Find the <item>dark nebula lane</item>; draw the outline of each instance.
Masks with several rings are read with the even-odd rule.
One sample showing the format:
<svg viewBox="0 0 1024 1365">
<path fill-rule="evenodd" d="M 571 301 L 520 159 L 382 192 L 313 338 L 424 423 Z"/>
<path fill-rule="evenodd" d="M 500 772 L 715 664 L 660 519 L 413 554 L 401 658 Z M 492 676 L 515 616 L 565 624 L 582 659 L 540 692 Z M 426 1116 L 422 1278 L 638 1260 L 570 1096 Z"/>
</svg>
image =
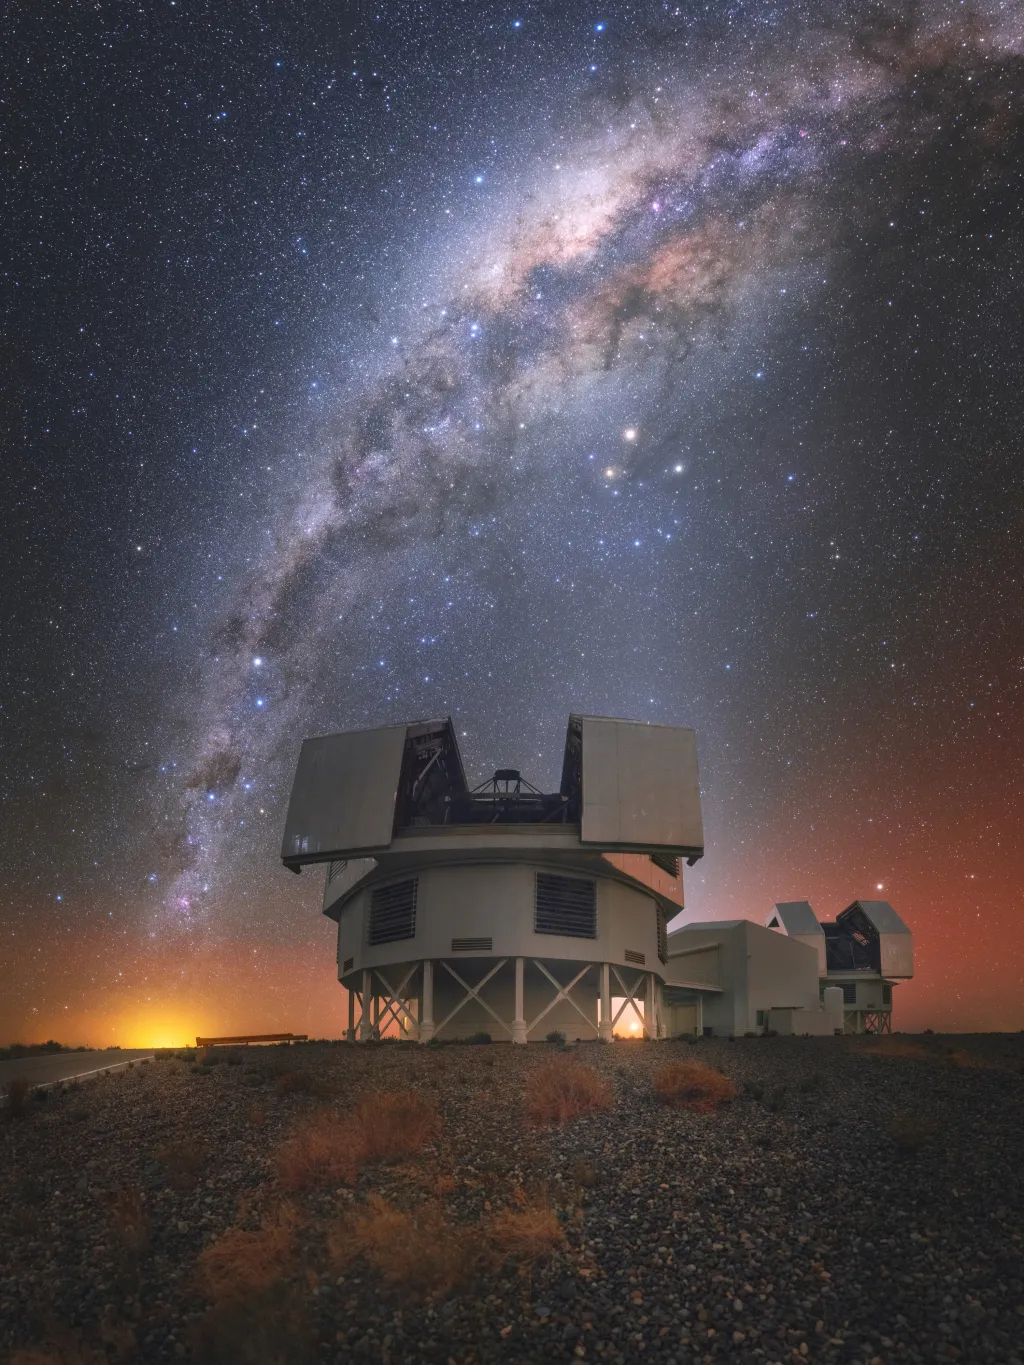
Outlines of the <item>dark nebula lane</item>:
<svg viewBox="0 0 1024 1365">
<path fill-rule="evenodd" d="M 906 1026 L 1018 1027 L 1021 752 L 1021 268 L 1024 263 L 1024 10 L 1018 5 L 616 5 L 612 8 L 443 4 L 336 13 L 312 3 L 268 20 L 241 8 L 15 18 L 6 192 L 15 234 L 4 281 L 11 447 L 0 708 L 4 742 L 2 894 L 17 985 L 0 1010 L 7 1031 L 132 1041 L 198 1011 L 208 1032 L 260 1020 L 335 1032 L 331 953 L 312 879 L 288 880 L 275 859 L 297 744 L 315 731 L 452 713 L 478 773 L 515 761 L 538 783 L 554 782 L 569 709 L 691 724 L 698 730 L 710 850 L 687 884 L 693 914 L 758 918 L 773 900 L 808 896 L 825 917 L 880 886 L 916 931 L 923 962 L 904 1004 Z"/>
</svg>

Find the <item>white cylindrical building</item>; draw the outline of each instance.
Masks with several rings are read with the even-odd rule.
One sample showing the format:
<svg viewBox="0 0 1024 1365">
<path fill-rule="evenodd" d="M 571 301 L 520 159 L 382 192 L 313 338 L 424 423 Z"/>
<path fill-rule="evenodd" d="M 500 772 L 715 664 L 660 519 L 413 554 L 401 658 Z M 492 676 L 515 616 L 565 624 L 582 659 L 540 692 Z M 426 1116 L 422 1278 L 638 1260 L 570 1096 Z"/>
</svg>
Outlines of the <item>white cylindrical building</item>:
<svg viewBox="0 0 1024 1365">
<path fill-rule="evenodd" d="M 379 1035 L 393 1022 L 420 1042 L 485 1033 L 519 1043 L 541 1039 L 553 1029 L 578 1038 L 610 1037 L 619 1018 L 633 1019 L 648 1036 L 665 1035 L 663 997 L 667 921 L 683 907 L 682 859 L 694 862 L 704 853 L 694 733 L 687 729 L 592 717 L 570 716 L 559 792 L 541 793 L 512 769 L 501 769 L 483 786 L 470 790 L 450 719 L 312 738 L 302 748 L 288 812 L 282 859 L 295 872 L 310 863 L 327 863 L 323 911 L 338 923 L 338 978 L 349 990 L 348 1036 L 365 1040 Z"/>
</svg>

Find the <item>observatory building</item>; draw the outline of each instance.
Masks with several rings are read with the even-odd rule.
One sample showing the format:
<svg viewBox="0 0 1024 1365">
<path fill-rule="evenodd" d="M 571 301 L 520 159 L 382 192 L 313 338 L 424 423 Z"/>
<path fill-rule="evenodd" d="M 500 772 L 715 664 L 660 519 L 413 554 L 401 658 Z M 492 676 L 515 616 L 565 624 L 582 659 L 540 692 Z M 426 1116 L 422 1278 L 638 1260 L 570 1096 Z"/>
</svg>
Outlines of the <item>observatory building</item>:
<svg viewBox="0 0 1024 1365">
<path fill-rule="evenodd" d="M 391 1021 L 417 1039 L 466 1037 L 484 1031 L 522 1044 L 558 1029 L 575 1038 L 609 1038 L 623 1014 L 651 1037 L 667 1035 L 662 998 L 668 947 L 667 922 L 683 908 L 682 862 L 700 859 L 704 848 L 694 731 L 688 729 L 576 715 L 569 717 L 559 791 L 541 793 L 513 769 L 500 769 L 483 785 L 469 788 L 451 719 L 330 735 L 304 741 L 290 800 L 282 852 L 284 865 L 327 864 L 323 912 L 338 922 L 338 978 L 349 989 L 348 1037 L 376 1037 Z"/>
<path fill-rule="evenodd" d="M 470 789 L 450 718 L 309 738 L 302 746 L 287 815 L 281 860 L 296 873 L 309 864 L 326 864 L 323 911 L 337 923 L 338 978 L 348 990 L 348 1038 L 370 1040 L 391 1026 L 422 1042 L 486 1034 L 520 1043 L 542 1039 L 553 1029 L 575 1038 L 610 1038 L 616 1028 L 656 1037 L 701 1033 L 726 1035 L 771 1029 L 783 1035 L 890 1031 L 893 984 L 913 976 L 913 937 L 887 902 L 855 901 L 832 923 L 819 923 L 808 902 L 779 902 L 761 925 L 745 919 L 692 923 L 669 935 L 666 925 L 683 910 L 683 863 L 693 865 L 705 851 L 693 730 L 572 714 L 568 723 L 559 791 L 539 792 L 515 769 L 504 769 Z"/>
<path fill-rule="evenodd" d="M 819 923 L 809 902 L 780 902 L 771 909 L 763 926 L 746 919 L 692 923 L 669 935 L 663 1006 L 670 1034 L 702 1032 L 728 1036 L 771 1029 L 780 1034 L 891 1033 L 893 986 L 913 976 L 913 940 L 909 929 L 887 902 L 862 900 L 851 903 L 832 923 Z"/>
</svg>

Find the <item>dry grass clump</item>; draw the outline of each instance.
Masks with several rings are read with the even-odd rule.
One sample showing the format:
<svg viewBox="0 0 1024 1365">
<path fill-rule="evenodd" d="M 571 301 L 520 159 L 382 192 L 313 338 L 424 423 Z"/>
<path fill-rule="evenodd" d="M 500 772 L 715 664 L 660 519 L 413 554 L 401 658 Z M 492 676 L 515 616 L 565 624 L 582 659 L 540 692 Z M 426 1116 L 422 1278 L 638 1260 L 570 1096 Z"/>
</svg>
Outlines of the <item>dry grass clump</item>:
<svg viewBox="0 0 1024 1365">
<path fill-rule="evenodd" d="M 528 1077 L 526 1092 L 527 1117 L 534 1123 L 562 1125 L 581 1115 L 609 1109 L 612 1104 L 611 1083 L 590 1067 L 570 1058 L 560 1057 L 543 1064 Z"/>
<path fill-rule="evenodd" d="M 19 1117 L 25 1112 L 32 1087 L 30 1082 L 26 1077 L 16 1076 L 6 1083 L 4 1090 L 6 1101 L 5 1111 L 8 1117 Z"/>
<path fill-rule="evenodd" d="M 860 1045 L 861 1049 L 870 1055 L 892 1059 L 924 1060 L 935 1061 L 935 1053 L 918 1043 L 902 1038 L 888 1036 L 873 1039 Z"/>
<path fill-rule="evenodd" d="M 551 1257 L 566 1245 L 564 1229 L 555 1210 L 548 1205 L 536 1205 L 520 1209 L 505 1209 L 492 1218 L 487 1227 L 488 1240 L 499 1255 L 523 1263 L 530 1263 Z"/>
<path fill-rule="evenodd" d="M 412 1091 L 387 1094 L 372 1093 L 362 1097 L 348 1114 L 339 1116 L 328 1111 L 320 1111 L 301 1121 L 290 1138 L 277 1150 L 278 1177 L 285 1188 L 298 1189 L 321 1183 L 351 1182 L 362 1166 L 400 1160 L 418 1152 L 437 1137 L 439 1125 L 436 1107 L 432 1102 Z"/>
<path fill-rule="evenodd" d="M 989 1063 L 979 1056 L 964 1049 L 957 1049 L 949 1053 L 946 1059 L 950 1066 L 960 1069 L 989 1069 Z"/>
<path fill-rule="evenodd" d="M 306 1365 L 317 1357 L 316 1340 L 311 1330 L 303 1297 L 296 1287 L 278 1283 L 262 1291 L 228 1298 L 216 1304 L 191 1326 L 188 1333 L 195 1359 L 202 1365 Z"/>
<path fill-rule="evenodd" d="M 412 1091 L 390 1093 L 371 1093 L 361 1098 L 348 1118 L 361 1154 L 361 1165 L 395 1161 L 414 1154 L 433 1141 L 440 1130 L 435 1103 Z"/>
<path fill-rule="evenodd" d="M 163 1146 L 155 1155 L 167 1171 L 172 1187 L 180 1191 L 190 1190 L 195 1185 L 207 1160 L 207 1153 L 200 1147 L 192 1143 L 181 1141 Z"/>
<path fill-rule="evenodd" d="M 150 1236 L 150 1226 L 142 1193 L 137 1187 L 127 1187 L 114 1195 L 111 1205 L 111 1218 L 116 1235 L 124 1250 L 136 1257 L 148 1247 Z"/>
<path fill-rule="evenodd" d="M 328 1235 L 328 1250 L 335 1265 L 341 1268 L 362 1257 L 389 1282 L 416 1296 L 441 1297 L 469 1279 L 480 1259 L 481 1244 L 478 1232 L 448 1223 L 439 1205 L 429 1202 L 412 1211 L 400 1210 L 378 1194 L 370 1193 L 366 1203 L 343 1219 Z"/>
<path fill-rule="evenodd" d="M 915 1155 L 930 1143 L 935 1135 L 935 1126 L 920 1115 L 910 1112 L 895 1115 L 887 1125 L 886 1130 L 888 1135 L 900 1152 L 906 1155 Z"/>
<path fill-rule="evenodd" d="M 229 1228 L 201 1252 L 198 1263 L 199 1285 L 205 1297 L 214 1303 L 258 1293 L 268 1289 L 287 1275 L 299 1216 L 292 1204 L 282 1204 L 264 1222 L 260 1228 L 251 1230 L 240 1227 Z"/>
<path fill-rule="evenodd" d="M 713 1113 L 721 1104 L 731 1101 L 737 1094 L 735 1085 L 718 1071 L 701 1063 L 677 1062 L 661 1067 L 654 1075 L 654 1087 L 663 1103 L 677 1107 L 682 1107 L 698 1113 Z"/>
<path fill-rule="evenodd" d="M 323 1183 L 350 1182 L 358 1171 L 358 1158 L 351 1145 L 349 1127 L 342 1118 L 328 1111 L 319 1111 L 305 1117 L 295 1128 L 291 1137 L 281 1144 L 276 1153 L 276 1164 L 278 1177 L 283 1188 L 296 1190 Z"/>
</svg>

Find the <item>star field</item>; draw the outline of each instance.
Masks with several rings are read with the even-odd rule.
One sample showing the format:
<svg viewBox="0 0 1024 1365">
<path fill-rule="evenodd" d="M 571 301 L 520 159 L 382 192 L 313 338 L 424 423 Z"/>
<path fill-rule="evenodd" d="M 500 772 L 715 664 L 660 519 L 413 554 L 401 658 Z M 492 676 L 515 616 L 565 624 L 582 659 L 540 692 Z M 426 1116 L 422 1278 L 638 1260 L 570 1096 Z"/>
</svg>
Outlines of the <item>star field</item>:
<svg viewBox="0 0 1024 1365">
<path fill-rule="evenodd" d="M 123 1042 L 273 1026 L 336 1034 L 342 1004 L 315 877 L 296 881 L 276 861 L 298 743 L 310 733 L 452 714 L 472 774 L 515 763 L 539 786 L 556 785 L 569 710 L 693 725 L 699 737 L 708 855 L 687 877 L 688 915 L 761 919 L 773 900 L 810 898 L 823 919 L 880 888 L 917 933 L 918 979 L 899 991 L 897 1027 L 1024 1027 L 1020 1001 L 1022 543 L 1024 12 L 1019 4 L 746 4 L 221 6 L 169 1 L 129 10 L 72 5 L 46 17 L 17 6 L 10 29 L 3 185 L 10 242 L 3 274 L 6 483 L 0 674 L 0 912 L 5 949 L 0 1028 L 12 1036 Z"/>
</svg>

